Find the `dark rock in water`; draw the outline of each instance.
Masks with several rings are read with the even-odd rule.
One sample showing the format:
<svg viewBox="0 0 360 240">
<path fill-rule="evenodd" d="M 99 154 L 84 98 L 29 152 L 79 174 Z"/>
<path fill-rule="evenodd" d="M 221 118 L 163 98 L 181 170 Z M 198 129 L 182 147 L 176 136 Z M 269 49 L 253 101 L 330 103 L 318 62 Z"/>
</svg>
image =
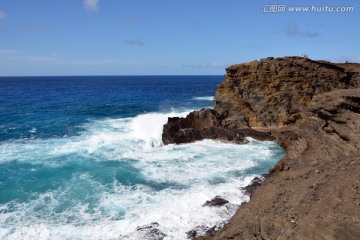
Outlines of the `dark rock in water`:
<svg viewBox="0 0 360 240">
<path fill-rule="evenodd" d="M 214 226 L 211 228 L 207 229 L 206 234 L 205 232 L 205 236 L 214 236 L 217 232 L 219 229 L 218 227 Z"/>
<path fill-rule="evenodd" d="M 195 238 L 199 235 L 198 234 L 196 230 L 193 230 L 189 231 L 186 233 L 188 238 L 192 240 L 197 239 Z"/>
<path fill-rule="evenodd" d="M 186 143 L 204 139 L 204 135 L 209 134 L 210 129 L 214 128 L 218 125 L 218 121 L 213 110 L 207 109 L 200 109 L 202 110 L 192 112 L 185 118 L 180 118 L 176 117 L 172 118 L 168 118 L 168 123 L 164 127 L 162 137 L 164 144 L 177 143 Z"/>
<path fill-rule="evenodd" d="M 156 222 L 153 222 L 153 223 L 146 225 L 137 227 L 137 231 L 142 233 L 143 234 L 145 239 L 158 240 L 163 240 L 166 236 L 166 234 L 165 234 L 158 229 L 160 225 Z"/>
<path fill-rule="evenodd" d="M 221 127 L 220 120 L 221 116 L 217 116 L 213 110 L 207 109 L 200 109 L 202 110 L 192 112 L 185 118 L 174 117 L 172 118 L 168 118 L 168 123 L 164 125 L 162 137 L 163 143 L 166 144 L 177 143 L 175 144 L 188 143 L 205 139 L 211 139 L 231 141 L 238 143 L 244 143 L 245 137 L 249 136 L 259 140 L 273 140 L 273 137 L 271 136 L 269 131 L 265 132 L 261 132 L 247 127 L 240 129 L 228 129 Z"/>
<path fill-rule="evenodd" d="M 215 236 L 215 235 L 223 225 L 222 223 L 220 226 L 216 225 L 212 227 L 199 226 L 190 231 L 187 232 L 187 237 L 192 240 L 199 239 L 207 239 L 207 238 Z"/>
<path fill-rule="evenodd" d="M 252 180 L 250 184 L 245 187 L 242 188 L 245 194 L 249 195 L 251 197 L 255 189 L 259 187 L 265 179 L 269 177 L 269 174 L 264 174 L 260 177 L 256 177 Z"/>
<path fill-rule="evenodd" d="M 206 203 L 202 206 L 216 206 L 216 207 L 224 205 L 230 202 L 218 196 L 214 197 L 213 199 L 206 201 Z"/>
</svg>

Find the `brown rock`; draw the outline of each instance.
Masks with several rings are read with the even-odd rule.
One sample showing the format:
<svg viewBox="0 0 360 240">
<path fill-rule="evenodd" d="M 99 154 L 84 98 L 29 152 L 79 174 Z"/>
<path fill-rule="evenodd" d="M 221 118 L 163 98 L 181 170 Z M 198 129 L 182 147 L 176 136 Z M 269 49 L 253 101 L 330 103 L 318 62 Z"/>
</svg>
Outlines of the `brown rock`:
<svg viewBox="0 0 360 240">
<path fill-rule="evenodd" d="M 185 118 L 174 117 L 172 118 L 168 118 L 168 123 L 164 125 L 162 137 L 163 143 L 166 144 L 176 143 L 176 144 L 193 142 L 204 139 L 213 139 L 231 141 L 238 143 L 244 143 L 245 137 L 249 136 L 259 140 L 274 140 L 269 131 L 257 131 L 248 127 L 240 129 L 231 129 L 223 128 L 220 124 L 219 117 L 213 110 L 207 109 L 200 109 L 202 110 L 192 112 Z"/>
<path fill-rule="evenodd" d="M 223 121 L 224 127 L 239 127 L 243 126 L 258 127 L 265 127 L 289 125 L 304 117 L 304 113 L 308 110 L 310 102 L 313 96 L 317 94 L 331 91 L 335 89 L 356 87 L 352 81 L 354 73 L 349 73 L 343 68 L 331 63 L 325 62 L 314 61 L 307 58 L 295 57 L 276 58 L 275 59 L 269 58 L 242 64 L 234 65 L 226 69 L 227 73 L 225 77 L 225 81 L 219 85 L 215 97 L 215 104 L 214 109 L 217 114 L 226 116 L 226 119 L 235 119 L 232 121 Z"/>
<path fill-rule="evenodd" d="M 205 138 L 221 139 L 233 141 L 241 140 L 246 136 L 257 136 L 261 140 L 275 138 L 287 154 L 271 170 L 271 177 L 263 182 L 261 187 L 253 190 L 250 202 L 242 205 L 228 224 L 213 237 L 207 235 L 206 239 L 360 239 L 360 68 L 360 64 L 335 64 L 323 61 L 316 61 L 299 57 L 286 57 L 284 58 L 269 58 L 242 64 L 234 65 L 226 69 L 225 81 L 219 85 L 215 97 L 214 110 L 203 110 L 192 113 L 184 119 L 169 119 L 169 123 L 164 126 L 163 143 L 172 143 L 189 142 Z"/>
<path fill-rule="evenodd" d="M 315 96 L 311 102 L 309 116 L 306 120 L 291 126 L 275 129 L 272 133 L 286 152 L 286 156 L 271 170 L 272 176 L 270 181 L 265 181 L 262 186 L 254 191 L 250 202 L 242 206 L 228 224 L 212 239 L 360 239 L 360 194 L 358 190 L 360 185 L 360 118 L 357 100 L 360 96 L 360 89 L 341 89 Z M 330 133 L 325 127 L 333 129 Z"/>
<path fill-rule="evenodd" d="M 168 123 L 164 127 L 162 137 L 164 144 L 177 143 L 177 144 L 191 142 L 204 139 L 203 135 L 200 131 L 204 132 L 208 132 L 208 131 L 218 125 L 218 121 L 214 111 L 209 109 L 200 109 L 202 110 L 192 112 L 185 118 L 177 118 L 179 117 L 168 118 Z M 202 130 L 207 129 L 204 131 Z"/>
<path fill-rule="evenodd" d="M 219 85 L 215 95 L 214 110 L 204 109 L 190 113 L 186 118 L 170 118 L 164 128 L 162 137 L 164 144 L 191 142 L 208 138 L 238 142 L 242 142 L 244 136 L 250 136 L 259 140 L 269 140 L 269 130 L 274 127 L 289 126 L 307 117 L 313 96 L 331 91 L 335 89 L 356 88 L 360 83 L 360 75 L 357 64 L 342 64 L 338 65 L 323 61 L 314 61 L 307 58 L 297 57 L 285 57 L 283 58 L 268 58 L 247 63 L 234 65 L 226 69 L 225 81 Z M 252 130 L 244 130 L 251 126 Z M 263 135 L 264 130 L 267 134 Z"/>
</svg>

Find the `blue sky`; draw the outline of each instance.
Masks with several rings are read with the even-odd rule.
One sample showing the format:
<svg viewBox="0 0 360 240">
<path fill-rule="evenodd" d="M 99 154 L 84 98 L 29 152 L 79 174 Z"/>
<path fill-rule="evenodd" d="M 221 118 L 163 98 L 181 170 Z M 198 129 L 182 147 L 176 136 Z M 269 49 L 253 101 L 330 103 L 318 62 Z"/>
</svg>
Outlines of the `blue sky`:
<svg viewBox="0 0 360 240">
<path fill-rule="evenodd" d="M 358 25 L 360 21 L 360 1 L 320 0 L 281 0 L 205 0 L 63 0 L 59 1 L 39 0 L 0 0 L 0 76 L 47 75 L 122 75 L 225 74 L 224 68 L 232 64 L 250 61 L 271 56 L 275 57 L 308 54 L 310 58 L 334 61 L 345 61 L 360 62 L 360 29 Z M 290 12 L 288 6 L 345 6 L 355 7 L 353 12 Z M 270 5 L 286 5 L 286 12 L 269 12 Z"/>
</svg>

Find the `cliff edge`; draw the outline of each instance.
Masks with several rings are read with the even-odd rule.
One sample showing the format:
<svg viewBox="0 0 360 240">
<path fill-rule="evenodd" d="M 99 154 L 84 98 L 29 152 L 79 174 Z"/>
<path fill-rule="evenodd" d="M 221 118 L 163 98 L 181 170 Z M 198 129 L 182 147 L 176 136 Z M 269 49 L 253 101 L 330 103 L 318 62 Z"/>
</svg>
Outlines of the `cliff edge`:
<svg viewBox="0 0 360 240">
<path fill-rule="evenodd" d="M 360 64 L 335 64 L 324 61 L 316 61 L 299 57 L 285 57 L 283 58 L 268 58 L 231 66 L 226 69 L 225 81 L 219 85 L 215 95 L 214 110 L 204 109 L 190 113 L 186 118 L 169 118 L 168 123 L 164 125 L 163 140 L 165 144 L 190 142 L 207 138 L 242 142 L 247 135 L 260 140 L 276 139 L 287 155 L 270 170 L 270 177 L 252 193 L 250 202 L 242 205 L 227 225 L 213 236 L 199 237 L 203 239 L 360 239 L 360 233 Z"/>
</svg>

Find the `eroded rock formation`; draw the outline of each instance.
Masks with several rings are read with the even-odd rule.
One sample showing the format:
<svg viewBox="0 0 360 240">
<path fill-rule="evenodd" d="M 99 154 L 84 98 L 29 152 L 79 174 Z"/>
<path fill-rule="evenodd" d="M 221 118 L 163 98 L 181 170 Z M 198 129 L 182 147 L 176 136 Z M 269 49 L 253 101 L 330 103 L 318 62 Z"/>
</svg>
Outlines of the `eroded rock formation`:
<svg viewBox="0 0 360 240">
<path fill-rule="evenodd" d="M 204 237 L 204 239 L 360 239 L 360 80 L 360 64 L 336 64 L 297 57 L 284 58 L 269 58 L 242 64 L 234 65 L 226 69 L 225 81 L 219 85 L 215 96 L 214 110 L 204 109 L 190 113 L 186 118 L 169 118 L 169 122 L 164 126 L 163 139 L 165 144 L 190 142 L 206 138 L 227 140 L 241 142 L 245 136 L 251 136 L 260 140 L 274 138 L 287 154 L 270 171 L 270 175 L 263 184 L 254 190 L 250 202 L 241 206 L 229 223 L 213 237 Z"/>
</svg>

